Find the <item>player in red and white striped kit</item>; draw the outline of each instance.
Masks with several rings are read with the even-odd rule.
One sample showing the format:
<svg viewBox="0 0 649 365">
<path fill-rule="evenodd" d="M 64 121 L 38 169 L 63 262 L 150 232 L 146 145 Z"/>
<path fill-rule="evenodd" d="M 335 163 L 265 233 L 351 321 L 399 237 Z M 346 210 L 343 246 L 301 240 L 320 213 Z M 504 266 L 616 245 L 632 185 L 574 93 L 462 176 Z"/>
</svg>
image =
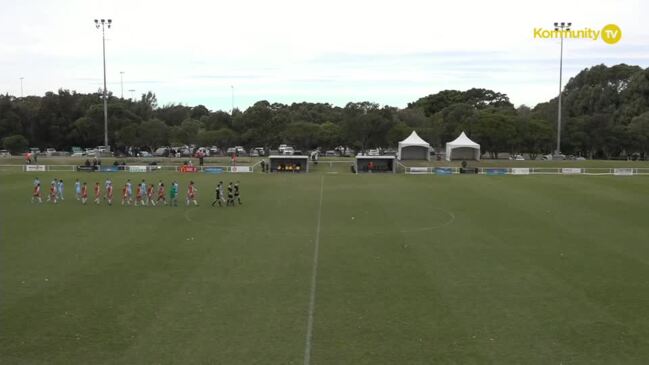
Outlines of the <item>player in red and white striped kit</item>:
<svg viewBox="0 0 649 365">
<path fill-rule="evenodd" d="M 57 203 L 57 192 L 56 183 L 51 183 L 48 197 L 47 202 L 51 202 L 55 204 Z"/>
<path fill-rule="evenodd" d="M 94 201 L 97 205 L 100 204 L 101 200 L 101 192 L 100 183 L 98 182 L 97 181 L 94 187 L 94 197 L 95 197 Z"/>
<path fill-rule="evenodd" d="M 164 183 L 160 182 L 158 185 L 158 194 L 157 203 L 159 203 L 161 202 L 165 205 L 167 205 L 167 203 L 165 195 L 165 188 Z"/>
<path fill-rule="evenodd" d="M 31 201 L 33 204 L 37 199 L 39 203 L 42 203 L 41 188 L 40 183 L 38 183 L 34 186 L 33 191 L 33 193 Z"/>
<path fill-rule="evenodd" d="M 87 203 L 88 195 L 88 189 L 87 184 L 85 181 L 82 185 L 81 190 L 81 200 L 84 205 Z"/>
<path fill-rule="evenodd" d="M 186 198 L 186 204 L 188 207 L 191 201 L 196 207 L 198 204 L 196 198 L 196 193 L 198 190 L 195 186 L 193 181 L 190 181 L 190 183 L 188 187 Z"/>
<path fill-rule="evenodd" d="M 113 205 L 112 204 L 113 194 L 113 189 L 112 182 L 109 182 L 106 186 L 106 200 L 109 206 Z"/>
</svg>

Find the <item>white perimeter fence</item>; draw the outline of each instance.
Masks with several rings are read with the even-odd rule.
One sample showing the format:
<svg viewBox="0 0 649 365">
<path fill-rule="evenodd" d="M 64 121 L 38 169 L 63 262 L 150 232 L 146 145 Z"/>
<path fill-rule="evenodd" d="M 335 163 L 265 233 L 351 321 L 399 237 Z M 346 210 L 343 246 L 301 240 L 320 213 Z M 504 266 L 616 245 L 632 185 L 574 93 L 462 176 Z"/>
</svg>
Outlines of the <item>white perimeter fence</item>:
<svg viewBox="0 0 649 365">
<path fill-rule="evenodd" d="M 519 167 L 513 168 L 499 168 L 493 167 L 469 168 L 447 167 L 405 167 L 405 174 L 430 174 L 443 175 L 466 174 L 474 174 L 498 176 L 499 175 L 588 175 L 592 176 L 605 175 L 625 176 L 642 175 L 649 175 L 649 168 L 576 168 L 572 167 L 554 168 L 523 168 Z"/>
<path fill-rule="evenodd" d="M 14 172 L 18 171 L 33 172 L 73 172 L 77 171 L 82 172 L 124 172 L 141 173 L 161 171 L 171 172 L 194 173 L 202 172 L 207 173 L 250 173 L 255 171 L 255 168 L 258 164 L 251 166 L 192 166 L 170 165 L 136 165 L 116 166 L 110 165 L 104 166 L 100 166 L 96 169 L 91 166 L 65 165 L 0 165 L 0 171 L 10 171 Z"/>
<path fill-rule="evenodd" d="M 504 167 L 500 168 L 496 167 L 465 168 L 453 167 L 409 167 L 399 164 L 399 170 L 407 174 L 431 174 L 440 175 L 473 174 L 498 176 L 499 175 L 588 175 L 593 176 L 604 175 L 624 176 L 649 175 L 649 168 L 631 168 L 627 167 L 611 168 L 577 168 L 573 167 L 551 168 L 526 168 L 518 167 L 512 168 Z M 53 172 L 122 172 L 143 173 L 161 171 L 187 173 L 253 173 L 259 166 L 259 162 L 251 166 L 190 166 L 168 165 L 150 165 L 102 166 L 95 170 L 90 167 L 71 165 L 0 165 L 0 171 Z M 331 166 L 336 163 L 351 163 L 347 161 L 323 161 L 319 163 Z"/>
</svg>

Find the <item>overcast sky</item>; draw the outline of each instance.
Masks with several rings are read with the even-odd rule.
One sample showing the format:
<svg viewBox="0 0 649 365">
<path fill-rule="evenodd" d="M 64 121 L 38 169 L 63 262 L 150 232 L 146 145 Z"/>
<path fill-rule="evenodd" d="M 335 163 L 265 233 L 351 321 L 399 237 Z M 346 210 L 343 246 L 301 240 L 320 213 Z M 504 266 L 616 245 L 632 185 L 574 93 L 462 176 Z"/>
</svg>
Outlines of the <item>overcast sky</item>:
<svg viewBox="0 0 649 365">
<path fill-rule="evenodd" d="M 623 33 L 622 40 L 615 45 L 580 39 L 566 41 L 564 52 L 564 81 L 591 65 L 625 63 L 649 67 L 649 27 L 644 19 L 649 12 L 649 1 L 480 1 L 458 0 L 441 2 L 401 0 L 383 1 L 325 0 L 149 1 L 120 0 L 100 1 L 36 1 L 2 0 L 0 15 L 0 92 L 20 96 L 20 77 L 24 77 L 24 95 L 38 95 L 61 88 L 85 92 L 98 91 L 102 83 L 101 32 L 94 28 L 94 18 L 113 18 L 113 26 L 106 34 L 108 90 L 120 96 L 120 71 L 124 72 L 124 97 L 152 90 L 160 103 L 203 104 L 211 109 L 231 110 L 233 85 L 235 106 L 244 109 L 259 100 L 287 103 L 306 101 L 330 103 L 343 106 L 350 101 L 370 101 L 401 107 L 423 96 L 446 89 L 488 88 L 508 94 L 514 104 L 534 105 L 554 97 L 558 90 L 559 40 L 533 39 L 533 27 L 552 28 L 553 21 L 572 21 L 574 29 L 588 28 L 599 29 L 610 22 L 619 25 Z"/>
</svg>

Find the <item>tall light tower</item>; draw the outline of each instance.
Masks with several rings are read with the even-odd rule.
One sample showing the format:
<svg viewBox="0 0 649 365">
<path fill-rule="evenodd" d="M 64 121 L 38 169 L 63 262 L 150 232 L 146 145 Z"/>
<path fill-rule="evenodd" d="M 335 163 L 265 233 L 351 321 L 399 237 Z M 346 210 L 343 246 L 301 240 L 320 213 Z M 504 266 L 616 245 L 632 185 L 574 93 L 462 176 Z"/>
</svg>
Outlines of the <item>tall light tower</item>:
<svg viewBox="0 0 649 365">
<path fill-rule="evenodd" d="M 572 23 L 560 22 L 561 23 L 555 22 L 554 27 L 555 31 L 559 31 L 561 36 L 560 57 L 560 64 L 559 85 L 558 108 L 557 133 L 557 146 L 555 154 L 558 157 L 561 153 L 561 149 L 560 145 L 561 141 L 561 133 L 562 111 L 562 69 L 563 47 L 564 31 L 569 31 Z"/>
<path fill-rule="evenodd" d="M 234 87 L 235 86 L 231 85 L 231 115 L 233 114 L 234 108 Z"/>
<path fill-rule="evenodd" d="M 121 93 L 121 99 L 125 98 L 124 97 L 123 90 L 124 92 L 123 85 L 123 74 L 126 72 L 120 71 L 120 77 Z"/>
<path fill-rule="evenodd" d="M 107 149 L 109 149 L 108 140 L 108 123 L 107 100 L 106 73 L 105 40 L 105 28 L 110 28 L 112 24 L 112 19 L 100 19 L 102 20 L 95 19 L 94 21 L 97 29 L 101 28 L 102 34 L 103 56 L 103 90 L 104 112 L 104 144 Z"/>
<path fill-rule="evenodd" d="M 23 81 L 24 77 L 20 77 L 20 81 L 21 93 L 21 99 L 23 96 Z"/>
</svg>

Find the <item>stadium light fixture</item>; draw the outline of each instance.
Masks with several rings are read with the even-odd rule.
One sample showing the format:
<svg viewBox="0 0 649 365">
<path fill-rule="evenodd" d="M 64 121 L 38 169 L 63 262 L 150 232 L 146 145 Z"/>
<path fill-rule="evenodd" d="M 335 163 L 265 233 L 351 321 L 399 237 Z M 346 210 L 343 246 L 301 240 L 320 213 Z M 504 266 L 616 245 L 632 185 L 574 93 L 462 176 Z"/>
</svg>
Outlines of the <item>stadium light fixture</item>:
<svg viewBox="0 0 649 365">
<path fill-rule="evenodd" d="M 123 86 L 123 74 L 125 73 L 124 71 L 120 71 L 120 77 L 121 93 L 121 99 L 125 98 L 124 97 L 123 92 L 124 91 Z"/>
<path fill-rule="evenodd" d="M 95 19 L 94 22 L 97 29 L 101 28 L 102 33 L 103 67 L 103 93 L 104 115 L 104 144 L 107 149 L 110 150 L 108 143 L 108 123 L 107 100 L 106 71 L 106 62 L 105 33 L 105 29 L 106 27 L 110 29 L 112 24 L 112 19 L 99 19 L 101 20 Z"/>
<path fill-rule="evenodd" d="M 561 154 L 561 135 L 562 113 L 562 70 L 563 48 L 564 31 L 569 31 L 572 24 L 571 22 L 555 22 L 554 27 L 555 31 L 560 31 L 560 39 L 561 44 L 560 49 L 560 64 L 559 85 L 558 108 L 557 131 L 557 145 L 555 155 L 558 156 Z"/>
</svg>

